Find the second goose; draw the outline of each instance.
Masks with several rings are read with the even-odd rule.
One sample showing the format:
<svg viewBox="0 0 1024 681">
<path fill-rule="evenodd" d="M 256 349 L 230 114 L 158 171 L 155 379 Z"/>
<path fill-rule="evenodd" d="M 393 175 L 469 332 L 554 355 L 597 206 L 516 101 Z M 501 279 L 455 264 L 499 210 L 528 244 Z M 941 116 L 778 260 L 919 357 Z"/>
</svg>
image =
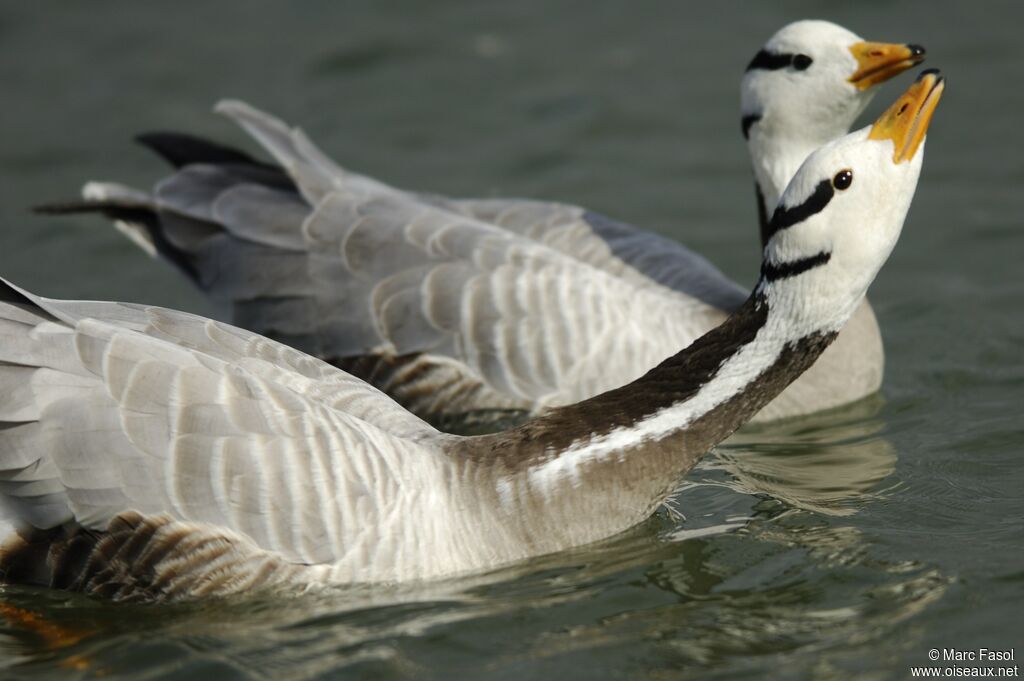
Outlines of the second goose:
<svg viewBox="0 0 1024 681">
<path fill-rule="evenodd" d="M 704 259 L 678 243 L 573 206 L 525 200 L 453 200 L 401 191 L 336 166 L 300 132 L 238 101 L 218 107 L 257 139 L 281 166 L 263 164 L 238 151 L 182 135 L 157 133 L 140 138 L 180 169 L 147 194 L 110 184 L 89 184 L 86 204 L 64 208 L 105 211 L 146 249 L 173 262 L 213 298 L 230 306 L 233 322 L 318 356 L 377 385 L 418 415 L 438 423 L 478 410 L 512 410 L 534 414 L 589 397 L 632 380 L 722 321 L 745 300 L 747 294 Z M 779 30 L 752 59 L 742 81 L 742 119 L 757 183 L 762 225 L 795 171 L 812 150 L 844 133 L 874 94 L 874 86 L 924 59 L 922 47 L 868 42 L 828 21 L 800 21 Z M 882 381 L 882 342 L 874 315 L 866 302 L 818 365 L 754 417 L 765 421 L 841 405 L 875 392 Z M 560 254 L 565 265 L 540 267 L 522 252 L 523 238 Z"/>
</svg>

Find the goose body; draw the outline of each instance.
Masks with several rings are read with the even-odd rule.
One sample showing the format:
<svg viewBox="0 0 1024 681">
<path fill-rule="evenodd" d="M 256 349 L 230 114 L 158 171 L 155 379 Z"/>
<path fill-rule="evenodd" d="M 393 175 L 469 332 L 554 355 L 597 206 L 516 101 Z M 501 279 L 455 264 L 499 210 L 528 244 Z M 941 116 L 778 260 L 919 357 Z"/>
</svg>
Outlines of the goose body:
<svg viewBox="0 0 1024 681">
<path fill-rule="evenodd" d="M 142 247 L 173 262 L 213 298 L 229 306 L 234 323 L 286 343 L 366 379 L 423 418 L 436 422 L 470 412 L 499 409 L 535 414 L 587 398 L 631 381 L 720 323 L 746 300 L 748 294 L 702 257 L 678 243 L 572 205 L 525 200 L 458 200 L 403 191 L 336 166 L 301 132 L 241 102 L 224 102 L 217 108 L 248 131 L 279 165 L 264 164 L 239 151 L 182 135 L 158 134 L 140 138 L 178 168 L 150 194 L 107 182 L 86 185 L 86 202 L 62 209 L 105 211 Z M 763 212 L 770 213 L 787 182 L 811 150 L 844 133 L 871 98 L 872 86 L 921 61 L 923 48 L 867 42 L 828 22 L 802 21 L 780 30 L 752 62 L 743 79 L 743 127 L 751 153 Z M 754 418 L 763 421 L 842 405 L 877 391 L 882 379 L 883 353 L 877 321 L 866 303 L 818 364 Z M 797 54 L 814 62 L 800 70 L 792 63 Z"/>
<path fill-rule="evenodd" d="M 776 209 L 758 286 L 727 320 L 629 385 L 548 412 L 506 432 L 466 438 L 439 432 L 369 385 L 326 363 L 251 332 L 189 314 L 132 304 L 48 300 L 2 282 L 0 290 L 0 573 L 6 581 L 42 584 L 123 599 L 184 599 L 264 588 L 304 588 L 321 584 L 418 580 L 478 570 L 608 537 L 640 521 L 662 502 L 701 455 L 757 412 L 816 359 L 854 311 L 899 235 L 919 174 L 924 133 L 943 85 L 929 73 L 873 126 L 826 145 L 807 160 Z M 476 226 L 486 239 L 518 239 L 516 254 L 535 268 L 580 266 L 557 252 L 494 227 Z M 418 221 L 419 238 L 439 249 L 458 249 L 471 240 L 464 226 L 458 239 Z"/>
</svg>

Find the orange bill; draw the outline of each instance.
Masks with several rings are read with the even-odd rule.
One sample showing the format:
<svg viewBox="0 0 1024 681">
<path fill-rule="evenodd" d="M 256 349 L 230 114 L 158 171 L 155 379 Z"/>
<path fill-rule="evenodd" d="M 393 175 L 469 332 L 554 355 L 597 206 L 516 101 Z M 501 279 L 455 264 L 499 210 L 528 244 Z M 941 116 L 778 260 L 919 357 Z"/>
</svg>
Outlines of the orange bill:
<svg viewBox="0 0 1024 681">
<path fill-rule="evenodd" d="M 877 140 L 892 140 L 894 145 L 893 161 L 897 164 L 912 159 L 925 137 L 933 114 L 944 89 L 944 79 L 935 68 L 923 72 L 919 77 L 896 102 L 879 117 L 872 127 L 868 137 Z"/>
<path fill-rule="evenodd" d="M 859 89 L 864 90 L 882 83 L 925 60 L 925 49 L 919 45 L 870 42 L 858 42 L 848 48 L 858 63 L 857 71 L 848 79 Z"/>
</svg>

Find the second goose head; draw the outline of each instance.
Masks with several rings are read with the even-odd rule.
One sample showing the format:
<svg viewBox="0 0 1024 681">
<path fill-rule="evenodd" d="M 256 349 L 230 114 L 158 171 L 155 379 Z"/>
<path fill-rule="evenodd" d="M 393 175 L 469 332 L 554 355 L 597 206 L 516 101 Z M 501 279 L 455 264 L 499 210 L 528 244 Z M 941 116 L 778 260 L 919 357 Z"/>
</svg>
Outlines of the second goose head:
<svg viewBox="0 0 1024 681">
<path fill-rule="evenodd" d="M 787 25 L 774 34 L 750 62 L 741 83 L 741 105 L 743 132 L 746 137 L 763 207 L 768 215 L 797 169 L 810 152 L 846 133 L 877 91 L 874 87 L 924 60 L 925 50 L 920 45 L 868 42 L 844 28 L 826 21 L 804 20 Z"/>
</svg>

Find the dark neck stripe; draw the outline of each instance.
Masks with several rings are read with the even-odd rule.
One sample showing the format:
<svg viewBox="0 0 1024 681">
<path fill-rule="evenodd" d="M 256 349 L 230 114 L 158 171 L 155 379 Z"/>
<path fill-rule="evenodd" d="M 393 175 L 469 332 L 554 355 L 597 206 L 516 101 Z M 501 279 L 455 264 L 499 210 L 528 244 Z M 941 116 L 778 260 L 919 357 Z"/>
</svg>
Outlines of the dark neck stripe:
<svg viewBox="0 0 1024 681">
<path fill-rule="evenodd" d="M 769 222 L 763 193 L 759 184 L 755 179 L 755 195 L 757 206 L 758 223 L 760 232 L 762 250 L 767 244 L 770 237 L 769 226 Z"/>
<path fill-rule="evenodd" d="M 828 252 L 821 252 L 816 255 L 779 264 L 770 263 L 766 261 L 762 262 L 761 271 L 761 278 L 763 282 L 772 282 L 794 276 L 828 263 L 832 254 Z"/>
<path fill-rule="evenodd" d="M 822 180 L 817 186 L 809 198 L 803 203 L 793 207 L 787 207 L 780 205 L 776 208 L 768 225 L 765 243 L 776 233 L 803 221 L 824 209 L 834 196 L 834 190 L 830 180 Z"/>
<path fill-rule="evenodd" d="M 768 70 L 777 70 L 789 67 L 792 63 L 795 55 L 788 53 L 772 53 L 762 49 L 755 56 L 748 65 L 746 72 L 757 69 Z"/>
<path fill-rule="evenodd" d="M 752 125 L 762 119 L 762 114 L 752 114 L 741 117 L 741 127 L 743 136 L 745 139 L 749 139 L 749 131 Z"/>
</svg>

